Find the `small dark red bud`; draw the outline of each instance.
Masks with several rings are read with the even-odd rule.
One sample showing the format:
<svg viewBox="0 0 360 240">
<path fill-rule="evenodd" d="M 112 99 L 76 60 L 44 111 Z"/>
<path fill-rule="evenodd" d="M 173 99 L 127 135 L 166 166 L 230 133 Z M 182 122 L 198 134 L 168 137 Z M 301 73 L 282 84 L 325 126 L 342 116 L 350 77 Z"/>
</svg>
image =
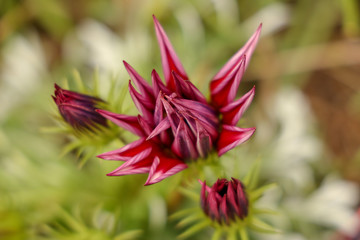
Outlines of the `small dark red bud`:
<svg viewBox="0 0 360 240">
<path fill-rule="evenodd" d="M 92 96 L 78 93 L 73 91 L 65 90 L 56 84 L 55 85 L 55 90 L 53 98 L 58 107 L 60 113 L 64 120 L 71 125 L 74 129 L 79 131 L 88 130 L 93 131 L 99 127 L 97 125 L 108 126 L 105 118 L 95 111 L 96 109 L 96 105 L 104 101 L 100 99 Z"/>
<path fill-rule="evenodd" d="M 205 180 L 202 184 L 201 198 L 201 206 L 206 215 L 207 215 L 214 220 L 222 224 L 223 223 L 228 224 L 232 221 L 237 217 L 243 220 L 248 214 L 248 201 L 246 193 L 245 188 L 242 182 L 237 179 L 232 178 L 231 182 L 225 179 L 219 179 L 214 183 L 212 187 L 206 186 Z"/>
</svg>

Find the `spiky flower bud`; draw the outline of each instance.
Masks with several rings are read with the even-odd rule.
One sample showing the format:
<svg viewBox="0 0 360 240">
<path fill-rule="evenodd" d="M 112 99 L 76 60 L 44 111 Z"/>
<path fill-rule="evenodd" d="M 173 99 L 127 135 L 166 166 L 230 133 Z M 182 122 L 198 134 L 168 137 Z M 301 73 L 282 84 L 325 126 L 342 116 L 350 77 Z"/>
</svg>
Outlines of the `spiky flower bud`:
<svg viewBox="0 0 360 240">
<path fill-rule="evenodd" d="M 237 218 L 244 219 L 248 214 L 248 200 L 244 185 L 239 179 L 232 178 L 231 182 L 225 179 L 219 179 L 214 183 L 212 187 L 207 186 L 205 181 L 201 182 L 202 186 L 201 195 L 201 206 L 206 215 L 208 215 L 212 220 L 216 221 L 221 224 L 223 223 L 228 224 Z"/>
<path fill-rule="evenodd" d="M 186 168 L 189 161 L 194 161 L 199 158 L 204 158 L 214 150 L 220 156 L 249 139 L 255 133 L 255 128 L 241 128 L 237 126 L 239 120 L 252 101 L 255 93 L 255 87 L 239 99 L 235 99 L 240 82 L 244 72 L 247 67 L 260 35 L 261 25 L 242 48 L 224 65 L 211 81 L 210 86 L 211 97 L 208 101 L 204 96 L 189 79 L 164 30 L 157 19 L 153 16 L 156 34 L 160 48 L 165 84 L 154 69 L 151 74 L 152 86 L 124 60 L 124 65 L 131 78 L 129 82 L 129 91 L 135 105 L 140 113 L 137 117 L 101 110 L 97 110 L 101 115 L 123 128 L 139 136 L 140 139 L 119 149 L 98 155 L 101 159 L 127 161 L 108 175 L 112 176 L 119 176 L 131 174 L 145 173 L 149 174 L 145 185 L 154 184 Z M 136 90 L 132 83 L 136 86 Z"/>
<path fill-rule="evenodd" d="M 55 90 L 53 98 L 58 108 L 61 115 L 65 121 L 69 124 L 76 130 L 82 131 L 87 130 L 93 131 L 98 128 L 99 125 L 108 126 L 105 118 L 95 111 L 96 107 L 99 103 L 104 101 L 100 99 L 92 96 L 78 93 L 73 91 L 65 90 L 56 84 L 55 85 Z"/>
</svg>

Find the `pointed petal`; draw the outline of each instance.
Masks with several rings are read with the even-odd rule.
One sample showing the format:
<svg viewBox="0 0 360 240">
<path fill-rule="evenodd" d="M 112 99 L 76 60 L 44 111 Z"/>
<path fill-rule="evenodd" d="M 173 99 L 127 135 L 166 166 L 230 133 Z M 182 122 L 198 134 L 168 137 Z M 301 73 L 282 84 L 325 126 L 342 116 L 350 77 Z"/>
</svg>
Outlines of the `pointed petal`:
<svg viewBox="0 0 360 240">
<path fill-rule="evenodd" d="M 251 90 L 239 99 L 231 103 L 220 109 L 220 111 L 222 114 L 222 123 L 228 125 L 235 126 L 243 114 L 249 106 L 251 103 L 254 97 L 255 93 L 255 85 Z"/>
<path fill-rule="evenodd" d="M 207 119 L 208 118 L 212 118 L 210 119 L 214 122 L 216 122 L 217 116 L 216 118 L 216 113 L 212 107 L 206 103 L 206 104 L 198 102 L 198 101 L 191 100 L 178 98 L 174 98 L 172 101 L 177 105 L 179 105 L 186 109 L 195 110 L 195 112 L 199 113 L 199 115 L 205 115 Z"/>
<path fill-rule="evenodd" d="M 142 128 L 146 135 L 149 135 L 152 131 L 153 128 L 151 123 L 150 123 L 140 115 L 138 115 L 138 120 L 139 124 Z"/>
<path fill-rule="evenodd" d="M 163 110 L 164 112 L 163 104 L 161 99 L 163 98 L 163 93 L 160 91 L 157 96 L 156 103 L 155 102 L 154 117 L 154 122 L 156 125 L 160 123 L 161 120 L 162 122 L 163 116 Z"/>
<path fill-rule="evenodd" d="M 212 143 L 210 135 L 208 133 L 196 119 L 196 127 L 197 131 L 196 138 L 196 147 L 199 154 L 202 158 L 205 158 L 212 148 Z"/>
<path fill-rule="evenodd" d="M 146 140 L 148 140 L 159 134 L 164 131 L 168 129 L 169 127 L 170 129 L 170 123 L 167 117 L 163 119 L 149 135 Z"/>
<path fill-rule="evenodd" d="M 245 71 L 249 63 L 253 52 L 257 44 L 260 34 L 262 26 L 262 24 L 261 23 L 255 32 L 250 38 L 244 46 L 229 60 L 213 78 L 213 81 L 224 78 L 228 73 L 232 71 L 232 70 L 238 63 L 241 59 L 243 55 L 246 55 L 247 59 L 247 63 L 245 65 Z"/>
<path fill-rule="evenodd" d="M 94 102 L 92 103 L 99 102 L 104 102 L 102 99 L 92 96 L 68 90 L 63 89 L 58 85 L 56 83 L 54 84 L 55 90 L 54 95 L 55 93 L 55 98 L 59 96 L 62 98 L 70 98 L 70 99 L 79 101 L 84 102 Z"/>
<path fill-rule="evenodd" d="M 164 131 L 160 132 L 160 139 L 163 144 L 168 147 L 170 147 L 172 142 L 173 142 L 173 134 L 171 134 L 176 132 L 176 128 L 175 124 L 178 124 L 179 121 L 177 116 L 176 115 L 176 114 L 170 105 L 167 101 L 164 101 L 164 94 L 160 91 L 158 96 L 156 100 L 156 103 L 154 113 L 154 121 L 156 126 L 160 124 L 160 123 L 164 118 L 164 103 L 168 109 L 166 115 L 170 116 L 172 120 L 171 124 L 169 118 L 167 117 L 171 127 L 172 125 L 173 123 L 173 127 L 169 130 Z"/>
<path fill-rule="evenodd" d="M 133 174 L 134 173 L 129 173 L 129 171 L 132 171 L 141 166 L 142 169 L 142 170 L 146 169 L 142 167 L 147 166 L 148 168 L 150 164 L 153 157 L 149 154 L 151 153 L 153 149 L 149 148 L 144 150 L 130 159 L 124 163 L 119 167 L 107 175 L 114 176 Z"/>
<path fill-rule="evenodd" d="M 218 134 L 217 127 L 218 129 L 218 119 L 215 112 L 213 110 L 209 105 L 198 102 L 197 101 L 182 99 L 172 98 L 171 102 L 176 109 L 177 112 L 181 112 L 183 116 L 192 130 L 195 136 L 196 134 L 196 130 L 195 123 L 194 119 L 197 119 L 211 136 L 213 140 L 217 138 Z"/>
<path fill-rule="evenodd" d="M 104 117 L 111 121 L 117 125 L 141 137 L 145 136 L 145 134 L 143 130 L 138 121 L 137 117 L 120 114 L 113 113 L 105 110 L 97 109 L 96 111 Z"/>
<path fill-rule="evenodd" d="M 131 164 L 126 164 L 129 162 L 126 162 L 123 164 L 118 168 L 111 172 L 106 175 L 109 176 L 122 176 L 126 175 L 137 174 L 148 173 L 150 170 L 151 165 L 153 161 L 153 159 L 150 155 L 150 157 L 147 157 L 141 160 Z"/>
<path fill-rule="evenodd" d="M 220 219 L 224 221 L 226 223 L 230 222 L 229 221 L 228 211 L 229 212 L 227 205 L 227 200 L 226 202 L 227 195 L 225 194 L 222 198 L 220 203 L 219 210 Z"/>
<path fill-rule="evenodd" d="M 130 77 L 134 82 L 136 86 L 140 91 L 142 95 L 144 95 L 147 100 L 153 102 L 154 102 L 155 98 L 155 97 L 153 94 L 153 90 L 149 84 L 125 61 L 123 61 L 125 67 Z"/>
<path fill-rule="evenodd" d="M 199 179 L 199 183 L 200 182 L 202 186 L 201 191 L 201 203 L 202 209 L 206 210 L 207 208 L 206 203 L 207 203 L 206 199 L 207 199 L 206 189 L 207 185 L 206 187 L 206 183 L 205 179 L 204 182 L 201 182 Z"/>
<path fill-rule="evenodd" d="M 163 93 L 160 91 L 157 98 L 154 113 L 154 119 L 155 125 L 159 125 L 159 124 L 164 118 L 164 109 L 162 101 L 163 97 Z M 160 132 L 160 139 L 162 143 L 168 147 L 170 147 L 170 146 L 173 141 L 173 136 L 172 138 L 171 130 L 166 130 L 168 131 L 164 131 Z M 176 127 L 175 130 L 173 131 L 176 131 Z"/>
<path fill-rule="evenodd" d="M 238 199 L 241 212 L 242 213 L 238 216 L 242 216 L 243 219 L 248 213 L 248 202 L 246 194 L 244 190 L 244 188 L 242 184 L 240 183 L 238 184 L 237 185 L 237 199 Z"/>
<path fill-rule="evenodd" d="M 187 165 L 185 164 L 181 161 L 176 159 L 170 158 L 163 156 L 156 156 L 150 169 L 149 175 L 145 185 L 148 185 L 156 183 L 161 181 L 166 178 L 175 174 L 187 168 Z"/>
<path fill-rule="evenodd" d="M 205 184 L 206 190 L 209 194 L 212 190 L 211 187 L 210 187 L 206 185 L 206 183 L 205 179 L 203 183 L 202 181 L 198 179 L 198 181 L 203 187 Z"/>
<path fill-rule="evenodd" d="M 220 156 L 222 155 L 233 148 L 248 140 L 253 134 L 255 132 L 255 128 L 241 128 L 233 126 L 225 125 L 223 125 L 223 128 L 220 134 L 217 145 L 218 155 Z"/>
<path fill-rule="evenodd" d="M 241 213 L 238 205 L 237 196 L 235 193 L 234 184 L 233 186 L 232 182 L 229 182 L 228 188 L 227 191 L 227 199 L 231 207 L 233 212 L 235 212 L 238 216 L 242 216 L 240 215 Z"/>
<path fill-rule="evenodd" d="M 135 105 L 140 112 L 146 120 L 152 123 L 153 123 L 153 115 L 152 111 L 154 110 L 154 105 L 151 104 L 153 103 L 149 101 L 137 92 L 134 88 L 131 83 L 131 81 L 129 81 L 129 91 Z"/>
<path fill-rule="evenodd" d="M 184 99 L 180 99 L 174 98 L 172 101 L 180 111 L 182 109 L 185 113 L 185 111 L 194 113 L 198 113 L 197 114 L 193 114 L 192 117 L 200 119 L 203 122 L 208 122 L 214 129 L 218 124 L 218 119 L 215 112 L 212 107 L 207 104 L 204 104 L 196 101 Z"/>
<path fill-rule="evenodd" d="M 174 141 L 171 147 L 172 150 L 175 154 L 183 159 L 195 159 L 199 156 L 195 148 L 194 140 L 192 135 L 183 119 L 180 119 L 180 122 L 177 129 L 175 136 Z"/>
<path fill-rule="evenodd" d="M 97 157 L 107 160 L 116 160 L 127 161 L 129 160 L 140 153 L 148 149 L 152 149 L 152 147 L 151 143 L 147 141 L 143 138 L 140 139 L 135 141 L 122 147 L 119 149 L 111 151 L 98 155 Z"/>
<path fill-rule="evenodd" d="M 168 88 L 173 91 L 175 90 L 175 85 L 173 77 L 171 73 L 173 71 L 180 75 L 183 79 L 187 80 L 188 78 L 186 73 L 167 36 L 165 32 L 159 22 L 153 14 L 153 17 L 155 28 L 157 38 L 161 53 L 162 62 L 163 70 L 165 78 L 167 85 Z"/>
<path fill-rule="evenodd" d="M 135 95 L 133 96 L 132 96 L 135 103 L 134 97 L 136 98 L 136 100 L 140 102 L 142 106 L 151 111 L 154 110 L 155 105 L 155 101 L 152 101 L 145 96 L 136 91 L 134 87 L 132 86 L 131 81 L 130 79 L 129 82 L 129 90 L 130 94 Z"/>
<path fill-rule="evenodd" d="M 161 91 L 166 94 L 169 95 L 171 94 L 170 90 L 165 86 L 157 72 L 154 70 L 153 70 L 151 75 L 153 88 L 154 96 L 158 96 L 159 92 Z"/>
<path fill-rule="evenodd" d="M 211 191 L 209 194 L 207 199 L 209 208 L 209 215 L 213 220 L 218 219 L 219 219 L 219 211 L 218 206 L 217 193 L 215 191 Z"/>
<path fill-rule="evenodd" d="M 174 79 L 176 91 L 178 94 L 178 95 L 183 97 L 184 98 L 200 102 L 205 103 L 207 103 L 206 99 L 202 93 L 188 80 L 183 79 L 179 74 L 173 71 L 172 74 L 172 75 Z"/>
<path fill-rule="evenodd" d="M 234 66 L 234 67 L 225 77 L 220 79 L 214 80 L 210 83 L 211 98 L 211 102 L 217 109 L 231 102 L 235 99 L 241 80 L 245 70 L 246 57 L 244 54 L 239 61 L 239 64 Z"/>
<path fill-rule="evenodd" d="M 173 108 L 168 101 L 167 101 L 163 98 L 161 98 L 161 101 L 165 110 L 166 114 L 170 124 L 173 135 L 175 136 L 177 131 L 177 126 L 178 126 L 180 121 L 179 118 Z"/>
</svg>

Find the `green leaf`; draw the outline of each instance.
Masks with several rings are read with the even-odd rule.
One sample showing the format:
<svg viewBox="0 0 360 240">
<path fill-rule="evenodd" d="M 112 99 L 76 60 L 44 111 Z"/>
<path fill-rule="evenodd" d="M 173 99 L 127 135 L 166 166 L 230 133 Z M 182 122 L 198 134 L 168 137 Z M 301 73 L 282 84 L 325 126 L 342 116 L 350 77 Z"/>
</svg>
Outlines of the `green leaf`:
<svg viewBox="0 0 360 240">
<path fill-rule="evenodd" d="M 182 227 L 183 227 L 195 221 L 203 218 L 204 217 L 202 213 L 195 213 L 191 215 L 186 217 L 180 221 L 177 225 L 177 226 Z"/>
<path fill-rule="evenodd" d="M 81 156 L 78 157 L 81 159 L 81 160 L 79 164 L 78 165 L 79 168 L 81 169 L 88 160 L 96 155 L 95 152 L 97 151 L 94 149 L 90 149 L 92 150 L 86 150 L 88 151 L 83 150 L 85 151 L 82 151 L 86 153 Z"/>
<path fill-rule="evenodd" d="M 78 232 L 82 232 L 86 231 L 86 227 L 78 221 L 66 211 L 64 209 L 60 208 L 60 212 L 59 210 L 60 215 L 65 222 L 67 222 L 67 225 L 72 227 L 73 230 Z"/>
<path fill-rule="evenodd" d="M 273 233 L 273 234 L 277 233 L 281 233 L 282 232 L 276 229 L 270 225 L 264 222 L 258 218 L 254 217 L 251 220 L 251 222 L 250 227 L 255 230 L 264 233 Z"/>
<path fill-rule="evenodd" d="M 204 220 L 204 221 L 198 223 L 189 228 L 184 232 L 178 236 L 179 238 L 183 239 L 187 238 L 192 235 L 206 227 L 209 226 L 209 222 L 208 220 Z"/>
<path fill-rule="evenodd" d="M 277 186 L 277 184 L 273 183 L 266 185 L 259 188 L 254 191 L 253 190 L 250 194 L 250 201 L 254 201 L 260 197 L 261 197 L 262 194 L 266 191 L 272 188 L 278 187 Z"/>
<path fill-rule="evenodd" d="M 179 190 L 180 192 L 189 198 L 195 201 L 199 202 L 200 200 L 200 195 L 197 193 L 186 188 L 182 187 L 180 187 Z"/>
<path fill-rule="evenodd" d="M 67 129 L 62 128 L 58 127 L 53 126 L 55 127 L 41 127 L 40 130 L 41 133 L 47 133 L 45 134 L 56 133 L 66 133 L 68 132 Z"/>
<path fill-rule="evenodd" d="M 244 227 L 243 227 L 239 229 L 239 233 L 240 237 L 241 240 L 249 240 L 249 239 L 246 228 Z"/>
<path fill-rule="evenodd" d="M 230 228 L 228 231 L 227 240 L 237 240 L 236 233 L 236 228 Z"/>
<path fill-rule="evenodd" d="M 130 230 L 132 231 L 128 231 L 124 233 L 120 234 L 116 236 L 115 236 L 114 240 L 130 240 L 139 238 L 140 235 L 142 235 L 142 230 Z"/>
<path fill-rule="evenodd" d="M 196 211 L 199 211 L 199 208 L 186 208 L 188 209 L 181 210 L 171 215 L 170 218 L 171 220 L 176 219 L 178 219 L 188 215 Z"/>
<path fill-rule="evenodd" d="M 63 157 L 64 156 L 73 150 L 81 146 L 81 142 L 77 141 L 73 141 L 75 142 L 72 142 L 66 145 L 60 155 L 60 157 Z"/>
<path fill-rule="evenodd" d="M 245 177 L 243 181 L 243 182 L 248 190 L 251 190 L 256 188 L 258 180 L 261 164 L 261 159 L 257 159 L 246 176 Z"/>
<path fill-rule="evenodd" d="M 86 93 L 86 90 L 83 82 L 79 72 L 77 71 L 79 70 L 74 69 L 73 72 L 73 77 L 76 84 L 79 92 Z"/>
<path fill-rule="evenodd" d="M 125 99 L 129 91 L 127 85 L 123 84 L 125 85 L 121 86 L 120 94 L 116 95 L 118 96 L 118 99 L 115 99 L 115 102 L 119 104 L 115 105 L 117 110 L 118 109 L 120 109 L 118 110 L 124 112 L 127 110 L 123 107 L 129 104 L 125 104 Z"/>
<path fill-rule="evenodd" d="M 216 229 L 214 232 L 212 237 L 211 240 L 220 240 L 223 233 L 223 230 L 221 229 Z"/>
<path fill-rule="evenodd" d="M 277 215 L 280 213 L 276 211 L 271 209 L 266 209 L 260 208 L 262 209 L 258 208 L 253 208 L 253 214 L 264 214 Z"/>
</svg>

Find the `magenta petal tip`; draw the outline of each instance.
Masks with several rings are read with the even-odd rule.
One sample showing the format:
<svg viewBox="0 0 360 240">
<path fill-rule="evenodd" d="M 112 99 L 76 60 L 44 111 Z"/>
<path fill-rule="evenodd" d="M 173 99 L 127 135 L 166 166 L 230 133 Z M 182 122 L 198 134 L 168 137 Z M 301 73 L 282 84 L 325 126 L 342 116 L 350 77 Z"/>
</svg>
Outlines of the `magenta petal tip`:
<svg viewBox="0 0 360 240">
<path fill-rule="evenodd" d="M 175 90 L 175 83 L 173 77 L 171 73 L 173 71 L 180 75 L 183 79 L 187 80 L 189 78 L 188 77 L 183 66 L 174 49 L 170 41 L 161 25 L 154 15 L 153 16 L 156 34 L 158 42 L 160 48 L 162 63 L 163 71 L 165 78 L 166 83 L 168 88 L 171 90 Z"/>
<path fill-rule="evenodd" d="M 165 157 L 161 157 L 156 156 L 150 169 L 148 178 L 145 184 L 144 183 L 145 186 L 157 183 L 163 180 L 168 177 L 173 175 L 187 168 L 187 165 L 176 159 L 173 159 Z"/>
<path fill-rule="evenodd" d="M 237 100 L 226 105 L 220 109 L 220 113 L 221 112 L 223 116 L 222 121 L 223 124 L 235 126 L 244 113 L 250 105 L 254 97 L 255 93 L 255 85 L 252 89 L 243 96 Z"/>
<path fill-rule="evenodd" d="M 243 143 L 249 139 L 254 133 L 256 129 L 257 128 L 241 128 L 234 126 L 227 125 L 223 125 L 223 128 L 220 134 L 219 139 L 217 145 L 218 152 L 218 156 L 220 156 L 237 146 Z"/>
</svg>

